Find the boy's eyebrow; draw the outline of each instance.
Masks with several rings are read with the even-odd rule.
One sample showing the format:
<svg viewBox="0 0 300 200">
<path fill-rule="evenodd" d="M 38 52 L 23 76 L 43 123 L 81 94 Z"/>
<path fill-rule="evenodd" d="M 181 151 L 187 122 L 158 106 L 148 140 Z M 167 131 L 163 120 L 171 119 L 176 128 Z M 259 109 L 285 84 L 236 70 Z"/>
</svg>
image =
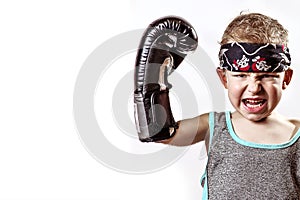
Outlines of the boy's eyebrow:
<svg viewBox="0 0 300 200">
<path fill-rule="evenodd" d="M 265 73 L 257 75 L 258 77 L 268 75 L 268 76 L 279 77 L 279 74 L 275 73 Z"/>
<path fill-rule="evenodd" d="M 270 76 L 274 75 L 278 75 L 281 73 L 279 72 L 263 72 L 259 73 L 254 73 L 258 75 L 256 76 L 267 75 L 272 75 Z"/>
<path fill-rule="evenodd" d="M 262 76 L 266 76 L 266 75 L 270 76 L 277 77 L 280 75 L 280 72 L 230 72 L 230 75 L 233 76 L 237 76 L 242 75 L 251 76 L 251 75 L 255 77 L 256 78 L 261 78 Z"/>
</svg>

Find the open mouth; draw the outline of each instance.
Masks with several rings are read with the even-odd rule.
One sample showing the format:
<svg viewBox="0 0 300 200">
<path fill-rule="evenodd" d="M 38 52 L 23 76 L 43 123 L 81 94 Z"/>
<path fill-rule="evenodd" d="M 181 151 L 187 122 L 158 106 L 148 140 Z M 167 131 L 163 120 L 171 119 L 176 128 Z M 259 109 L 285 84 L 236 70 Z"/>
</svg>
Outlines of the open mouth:
<svg viewBox="0 0 300 200">
<path fill-rule="evenodd" d="M 251 110 L 257 110 L 257 111 L 264 106 L 264 105 L 266 101 L 265 99 L 243 99 L 242 101 L 247 108 Z"/>
</svg>

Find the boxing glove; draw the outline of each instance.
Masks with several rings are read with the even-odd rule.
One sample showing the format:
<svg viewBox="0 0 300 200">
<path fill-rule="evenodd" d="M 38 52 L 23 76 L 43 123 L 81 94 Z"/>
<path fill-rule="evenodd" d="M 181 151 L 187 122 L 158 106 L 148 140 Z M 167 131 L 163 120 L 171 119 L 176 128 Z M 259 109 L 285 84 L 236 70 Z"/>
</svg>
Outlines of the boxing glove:
<svg viewBox="0 0 300 200">
<path fill-rule="evenodd" d="M 174 119 L 170 105 L 169 96 L 169 90 L 172 86 L 168 82 L 167 78 L 180 64 L 184 59 L 187 54 L 193 52 L 197 47 L 198 41 L 196 32 L 192 26 L 185 20 L 179 17 L 173 16 L 168 16 L 156 20 L 150 24 L 143 34 L 137 52 L 135 65 L 134 86 L 134 102 L 135 122 L 139 140 L 143 142 L 150 142 L 162 140 L 170 138 L 175 134 L 178 127 L 178 123 Z"/>
</svg>

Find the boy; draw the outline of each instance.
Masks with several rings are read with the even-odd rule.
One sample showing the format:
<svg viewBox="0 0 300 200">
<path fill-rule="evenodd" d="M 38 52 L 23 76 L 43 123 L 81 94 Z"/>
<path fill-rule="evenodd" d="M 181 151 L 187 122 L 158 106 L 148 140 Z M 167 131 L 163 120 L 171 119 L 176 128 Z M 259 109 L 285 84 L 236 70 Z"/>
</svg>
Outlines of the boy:
<svg viewBox="0 0 300 200">
<path fill-rule="evenodd" d="M 219 56 L 220 66 L 217 70 L 221 82 L 228 92 L 228 97 L 235 111 L 234 112 L 206 113 L 191 119 L 185 119 L 176 123 L 176 132 L 169 138 L 156 141 L 162 143 L 179 146 L 192 144 L 205 140 L 208 152 L 208 160 L 205 173 L 202 180 L 202 185 L 204 186 L 203 199 L 300 199 L 300 149 L 299 132 L 300 120 L 290 120 L 274 111 L 280 100 L 283 92 L 289 84 L 294 71 L 289 67 L 291 60 L 287 46 L 288 42 L 288 32 L 278 21 L 258 13 L 251 13 L 238 16 L 228 25 L 222 37 Z"/>
</svg>

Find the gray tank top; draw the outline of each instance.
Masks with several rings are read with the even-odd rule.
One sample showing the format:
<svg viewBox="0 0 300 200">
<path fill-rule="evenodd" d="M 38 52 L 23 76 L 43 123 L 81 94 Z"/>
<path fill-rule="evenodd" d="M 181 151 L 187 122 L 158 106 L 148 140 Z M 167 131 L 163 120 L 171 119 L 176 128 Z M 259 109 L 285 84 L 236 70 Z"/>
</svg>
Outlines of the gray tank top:
<svg viewBox="0 0 300 200">
<path fill-rule="evenodd" d="M 300 199 L 300 142 L 299 140 L 300 134 L 299 130 L 290 141 L 282 144 L 260 144 L 248 142 L 239 138 L 235 133 L 232 126 L 230 112 L 217 113 L 213 112 L 209 116 L 210 124 L 210 140 L 206 170 L 202 180 L 204 186 L 202 199 L 235 200 L 235 199 L 242 200 L 250 199 L 253 200 L 277 200 L 290 199 L 288 200 Z"/>
</svg>

